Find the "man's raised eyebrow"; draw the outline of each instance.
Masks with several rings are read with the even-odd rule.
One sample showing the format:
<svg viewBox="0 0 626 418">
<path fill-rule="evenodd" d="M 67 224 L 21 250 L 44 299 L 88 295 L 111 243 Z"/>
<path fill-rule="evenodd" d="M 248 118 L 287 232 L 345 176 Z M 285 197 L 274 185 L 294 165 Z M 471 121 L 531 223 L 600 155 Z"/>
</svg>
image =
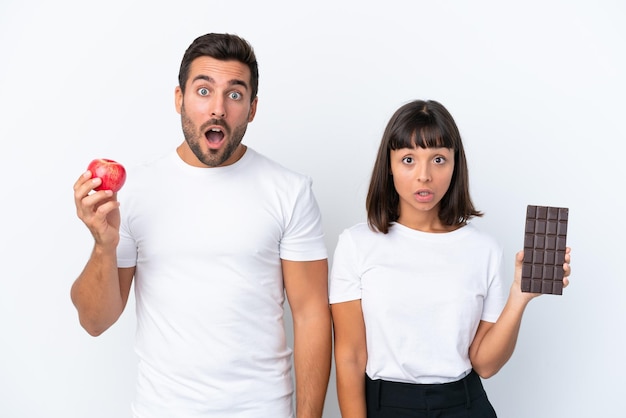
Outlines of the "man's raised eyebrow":
<svg viewBox="0 0 626 418">
<path fill-rule="evenodd" d="M 243 80 L 235 79 L 228 81 L 229 86 L 238 85 L 242 86 L 249 90 L 249 87 L 247 83 Z M 193 78 L 192 82 L 194 82 L 200 80 L 204 80 L 210 83 L 215 83 L 215 81 L 212 77 L 205 75 L 199 75 Z"/>
</svg>

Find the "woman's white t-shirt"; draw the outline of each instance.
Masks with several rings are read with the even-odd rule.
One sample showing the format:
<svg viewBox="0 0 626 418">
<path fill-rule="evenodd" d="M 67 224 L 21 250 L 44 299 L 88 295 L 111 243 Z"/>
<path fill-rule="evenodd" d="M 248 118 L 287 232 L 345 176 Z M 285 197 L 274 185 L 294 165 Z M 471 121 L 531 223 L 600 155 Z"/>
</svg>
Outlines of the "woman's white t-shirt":
<svg viewBox="0 0 626 418">
<path fill-rule="evenodd" d="M 506 301 L 501 277 L 502 251 L 496 240 L 469 224 L 449 233 L 425 233 L 394 223 L 387 234 L 372 231 L 365 222 L 341 232 L 334 255 L 330 279 L 330 304 L 360 299 L 365 323 L 368 359 L 365 371 L 370 378 L 412 383 L 444 383 L 458 380 L 470 372 L 469 348 L 480 321 L 496 322 Z"/>
</svg>

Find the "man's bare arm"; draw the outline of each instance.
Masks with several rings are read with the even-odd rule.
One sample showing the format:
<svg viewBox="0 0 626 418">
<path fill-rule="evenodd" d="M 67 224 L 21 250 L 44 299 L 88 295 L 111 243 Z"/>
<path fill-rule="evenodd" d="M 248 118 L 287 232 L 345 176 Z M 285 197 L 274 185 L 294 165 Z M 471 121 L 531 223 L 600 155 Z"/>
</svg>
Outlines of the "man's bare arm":
<svg viewBox="0 0 626 418">
<path fill-rule="evenodd" d="M 74 200 L 78 217 L 88 228 L 94 239 L 94 245 L 92 253 L 83 270 L 71 287 L 71 299 L 78 311 L 80 323 L 88 333 L 95 336 L 99 335 L 111 326 L 119 317 L 123 311 L 129 295 L 135 268 L 118 269 L 117 264 L 116 251 L 119 240 L 120 215 L 119 204 L 114 193 L 110 191 L 93 191 L 102 181 L 98 178 L 91 178 L 91 172 L 85 171 L 74 184 Z"/>
<path fill-rule="evenodd" d="M 298 418 L 321 418 L 330 375 L 332 344 L 330 309 L 328 303 L 328 264 L 326 259 L 306 262 L 282 261 L 285 287 L 293 318 L 294 334 L 294 358 L 296 382 L 296 413 Z"/>
</svg>

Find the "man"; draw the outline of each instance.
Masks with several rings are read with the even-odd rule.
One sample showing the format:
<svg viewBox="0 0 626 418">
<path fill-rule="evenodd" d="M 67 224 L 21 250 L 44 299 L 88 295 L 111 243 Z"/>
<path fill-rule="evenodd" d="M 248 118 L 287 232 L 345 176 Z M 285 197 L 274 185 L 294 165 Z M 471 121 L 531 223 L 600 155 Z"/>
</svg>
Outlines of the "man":
<svg viewBox="0 0 626 418">
<path fill-rule="evenodd" d="M 139 357 L 137 395 L 132 407 L 135 417 L 294 417 L 292 404 L 291 351 L 287 345 L 283 321 L 284 294 L 288 299 L 293 319 L 297 418 L 321 417 L 330 372 L 331 326 L 327 284 L 328 265 L 320 214 L 309 178 L 281 166 L 241 143 L 248 124 L 253 121 L 257 106 L 258 68 L 253 48 L 242 38 L 228 34 L 207 34 L 196 39 L 184 54 L 175 91 L 175 107 L 180 114 L 185 139 L 174 152 L 129 171 L 126 184 L 120 195 L 123 207 L 111 191 L 93 191 L 102 182 L 87 170 L 73 186 L 78 216 L 94 235 L 94 249 L 85 267 L 73 285 L 71 295 L 82 326 L 94 337 L 109 328 L 124 311 L 134 279 L 137 310 L 136 350 Z"/>
</svg>

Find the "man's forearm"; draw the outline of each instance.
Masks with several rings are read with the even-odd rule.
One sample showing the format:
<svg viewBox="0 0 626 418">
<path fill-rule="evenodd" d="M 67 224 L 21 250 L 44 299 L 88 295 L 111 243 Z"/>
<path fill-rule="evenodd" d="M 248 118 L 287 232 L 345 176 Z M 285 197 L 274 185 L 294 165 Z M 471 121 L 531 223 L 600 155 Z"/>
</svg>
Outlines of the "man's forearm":
<svg viewBox="0 0 626 418">
<path fill-rule="evenodd" d="M 84 269 L 74 283 L 71 289 L 71 298 L 78 312 L 81 324 L 90 335 L 99 335 L 118 319 L 124 307 L 124 303 L 120 288 L 115 252 L 110 250 L 103 251 L 96 246 Z"/>
<path fill-rule="evenodd" d="M 330 313 L 323 315 L 318 319 L 305 325 L 299 325 L 294 322 L 294 358 L 296 382 L 296 410 L 297 418 L 321 418 L 328 386 L 330 374 L 332 349 L 331 322 Z"/>
</svg>

